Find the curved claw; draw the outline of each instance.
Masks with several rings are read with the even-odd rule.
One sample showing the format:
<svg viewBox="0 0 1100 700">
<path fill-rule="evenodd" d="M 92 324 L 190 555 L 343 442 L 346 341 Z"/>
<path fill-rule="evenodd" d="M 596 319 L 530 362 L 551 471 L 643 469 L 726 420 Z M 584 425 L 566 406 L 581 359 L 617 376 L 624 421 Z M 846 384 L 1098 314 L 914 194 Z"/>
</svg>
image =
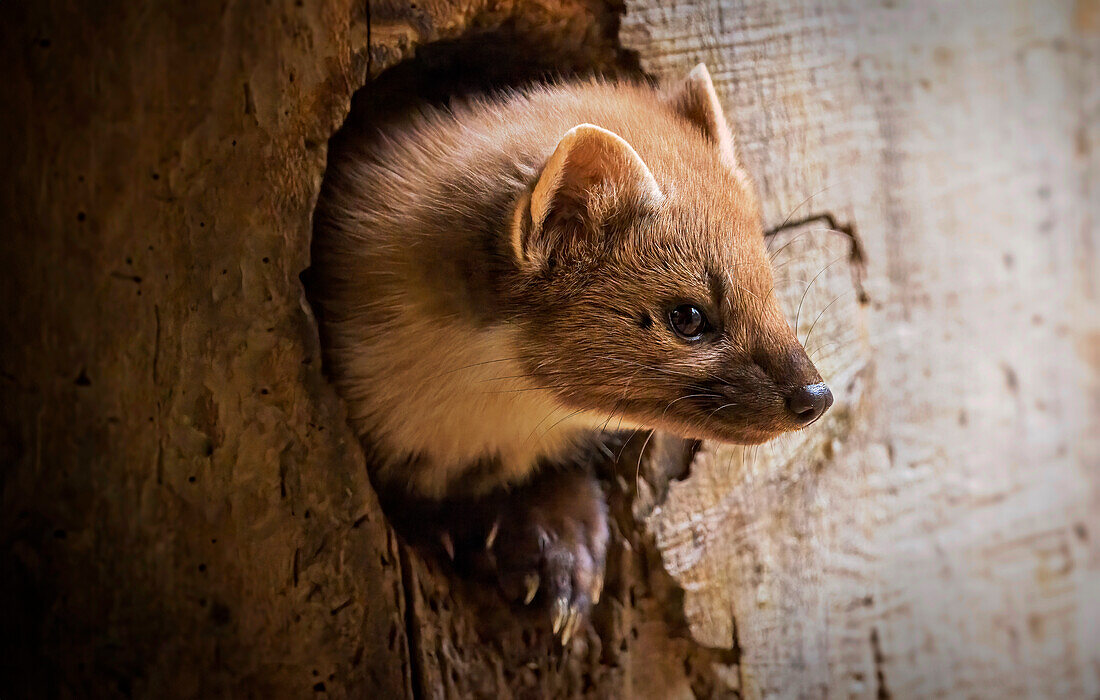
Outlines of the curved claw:
<svg viewBox="0 0 1100 700">
<path fill-rule="evenodd" d="M 580 622 L 581 616 L 579 606 L 575 605 L 570 608 L 567 619 L 563 627 L 561 635 L 561 642 L 563 646 L 567 646 L 572 639 Z"/>
<path fill-rule="evenodd" d="M 566 620 L 568 611 L 567 602 L 564 598 L 559 598 L 554 602 L 552 614 L 552 625 L 553 633 L 557 634 L 561 631 Z"/>
<path fill-rule="evenodd" d="M 546 551 L 552 541 L 552 540 L 549 534 L 543 527 L 539 526 L 537 529 L 537 536 L 536 536 L 540 551 Z"/>
<path fill-rule="evenodd" d="M 499 516 L 494 522 L 486 538 L 484 546 L 486 551 L 491 550 L 499 533 L 500 521 Z"/>
<path fill-rule="evenodd" d="M 591 595 L 592 604 L 595 605 L 599 603 L 604 585 L 604 577 L 602 572 L 596 576 Z"/>
<path fill-rule="evenodd" d="M 537 594 L 540 582 L 540 576 L 536 573 L 526 574 L 525 579 L 526 592 L 523 603 L 526 605 L 530 604 Z"/>
<path fill-rule="evenodd" d="M 443 532 L 438 536 L 443 547 L 451 561 L 454 561 L 455 557 L 455 551 L 453 541 L 450 534 L 447 532 Z"/>
</svg>

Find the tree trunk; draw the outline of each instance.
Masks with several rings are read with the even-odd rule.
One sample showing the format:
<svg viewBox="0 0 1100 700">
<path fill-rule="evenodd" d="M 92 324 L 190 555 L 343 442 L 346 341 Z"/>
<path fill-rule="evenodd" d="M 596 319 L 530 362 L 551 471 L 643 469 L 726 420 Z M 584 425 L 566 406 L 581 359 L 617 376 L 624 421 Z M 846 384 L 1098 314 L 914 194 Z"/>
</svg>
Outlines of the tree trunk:
<svg viewBox="0 0 1100 700">
<path fill-rule="evenodd" d="M 1100 6 L 1095 2 L 842 3 L 615 0 L 200 3 L 72 3 L 59 0 L 6 8 L 1 50 L 9 70 L 0 116 L 8 136 L 4 216 L 0 372 L 0 504 L 0 695 L 441 697 L 918 696 L 938 695 L 1096 697 L 1100 687 L 1100 290 Z M 441 100 L 451 89 L 505 85 L 550 71 L 675 76 L 706 60 L 762 195 L 784 301 L 839 402 L 821 425 L 757 449 L 706 446 L 694 455 L 673 438 L 634 439 L 623 453 L 624 476 L 607 483 L 615 519 L 605 599 L 572 650 L 560 652 L 545 629 L 399 543 L 383 519 L 341 404 L 321 372 L 316 330 L 297 275 L 308 266 L 311 209 L 324 168 L 326 142 L 347 115 L 354 92 L 366 110 L 411 96 Z"/>
</svg>

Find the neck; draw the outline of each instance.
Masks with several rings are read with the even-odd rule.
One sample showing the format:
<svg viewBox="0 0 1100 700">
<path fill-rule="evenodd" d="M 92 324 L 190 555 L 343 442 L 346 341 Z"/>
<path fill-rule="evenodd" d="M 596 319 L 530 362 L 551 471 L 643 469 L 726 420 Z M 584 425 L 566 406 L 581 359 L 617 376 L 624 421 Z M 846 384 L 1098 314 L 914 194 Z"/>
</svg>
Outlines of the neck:
<svg viewBox="0 0 1100 700">
<path fill-rule="evenodd" d="M 521 481 L 536 466 L 540 458 L 554 458 L 599 427 L 605 417 L 564 407 L 546 387 L 537 386 L 522 368 L 512 330 L 478 329 L 454 321 L 442 323 L 434 318 L 430 328 L 404 326 L 401 331 L 375 335 L 370 347 L 362 347 L 363 368 L 372 376 L 366 381 L 356 381 L 356 389 L 372 393 L 368 400 L 356 404 L 370 406 L 369 414 L 351 416 L 360 434 L 365 434 L 395 460 L 378 472 L 381 478 L 409 483 L 419 494 L 444 496 L 457 482 L 470 482 L 470 472 L 491 465 L 493 483 Z"/>
</svg>

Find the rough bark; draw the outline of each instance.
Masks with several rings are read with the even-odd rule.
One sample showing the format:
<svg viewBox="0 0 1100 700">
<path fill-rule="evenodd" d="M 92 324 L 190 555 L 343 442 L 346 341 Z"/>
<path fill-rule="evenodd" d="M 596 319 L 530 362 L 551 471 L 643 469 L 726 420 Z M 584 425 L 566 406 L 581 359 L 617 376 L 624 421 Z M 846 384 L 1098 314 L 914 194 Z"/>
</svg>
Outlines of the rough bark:
<svg viewBox="0 0 1100 700">
<path fill-rule="evenodd" d="M 407 686 L 394 547 L 369 489 L 361 456 L 343 424 L 342 409 L 320 373 L 315 332 L 302 304 L 298 273 L 307 263 L 310 205 L 324 165 L 324 146 L 368 64 L 366 7 L 339 2 L 273 5 L 85 3 L 53 2 L 6 9 L 3 48 L 8 74 L 3 108 L 9 176 L 3 191 L 3 387 L 3 541 L 5 680 L 22 694 L 124 695 L 301 694 L 329 688 L 397 694 Z"/>
</svg>

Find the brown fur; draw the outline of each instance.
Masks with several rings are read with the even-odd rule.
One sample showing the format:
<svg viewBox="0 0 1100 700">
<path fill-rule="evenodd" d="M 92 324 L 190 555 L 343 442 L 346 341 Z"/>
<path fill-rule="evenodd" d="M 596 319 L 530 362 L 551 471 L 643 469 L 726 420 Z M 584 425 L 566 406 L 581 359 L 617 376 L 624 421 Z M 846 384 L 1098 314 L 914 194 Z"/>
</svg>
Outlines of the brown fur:
<svg viewBox="0 0 1100 700">
<path fill-rule="evenodd" d="M 603 427 L 658 427 L 686 436 L 753 444 L 800 426 L 786 410 L 785 397 L 793 388 L 821 381 L 775 301 L 758 206 L 750 180 L 737 164 L 733 142 L 705 68 L 699 67 L 679 87 L 664 93 L 645 86 L 584 82 L 474 100 L 447 111 L 432 110 L 374 136 L 349 139 L 332 156 L 316 214 L 313 266 L 328 369 L 346 400 L 353 425 L 375 447 L 379 477 L 438 498 L 454 491 L 472 468 L 490 473 L 473 491 L 524 479 L 542 458 L 552 459 Z M 676 337 L 666 322 L 670 308 L 684 301 L 703 307 L 716 327 L 713 334 L 695 344 Z"/>
</svg>

